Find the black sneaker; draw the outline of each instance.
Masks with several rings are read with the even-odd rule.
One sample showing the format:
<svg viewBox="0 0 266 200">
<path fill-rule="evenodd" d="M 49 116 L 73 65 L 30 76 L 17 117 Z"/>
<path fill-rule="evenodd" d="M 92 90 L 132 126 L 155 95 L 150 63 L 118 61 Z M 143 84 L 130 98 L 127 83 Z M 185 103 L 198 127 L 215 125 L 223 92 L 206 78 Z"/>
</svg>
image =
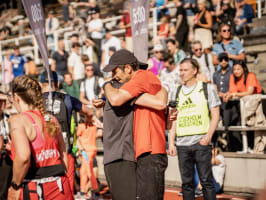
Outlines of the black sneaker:
<svg viewBox="0 0 266 200">
<path fill-rule="evenodd" d="M 202 189 L 201 191 L 198 187 L 195 191 L 195 195 L 193 196 L 198 197 L 199 197 L 203 196 Z"/>
</svg>

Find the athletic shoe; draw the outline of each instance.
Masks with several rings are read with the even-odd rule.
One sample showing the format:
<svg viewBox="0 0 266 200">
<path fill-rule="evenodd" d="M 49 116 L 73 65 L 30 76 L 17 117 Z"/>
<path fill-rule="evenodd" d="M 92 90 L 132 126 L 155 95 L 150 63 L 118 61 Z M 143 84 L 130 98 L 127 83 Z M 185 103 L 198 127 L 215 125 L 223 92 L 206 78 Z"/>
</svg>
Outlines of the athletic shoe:
<svg viewBox="0 0 266 200">
<path fill-rule="evenodd" d="M 195 197 L 199 197 L 203 196 L 202 190 L 201 190 L 198 188 L 196 188 L 195 193 L 194 197 L 195 195 Z"/>
</svg>

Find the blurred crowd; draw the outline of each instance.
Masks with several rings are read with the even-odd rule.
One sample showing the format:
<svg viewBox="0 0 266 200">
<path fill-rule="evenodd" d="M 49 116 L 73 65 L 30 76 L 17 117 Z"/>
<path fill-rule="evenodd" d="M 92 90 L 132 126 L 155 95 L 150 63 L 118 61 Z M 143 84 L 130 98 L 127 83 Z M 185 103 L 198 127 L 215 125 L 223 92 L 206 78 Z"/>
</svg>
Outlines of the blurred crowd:
<svg viewBox="0 0 266 200">
<path fill-rule="evenodd" d="M 249 33 L 249 27 L 255 12 L 253 5 L 248 4 L 245 0 L 173 0 L 174 7 L 167 8 L 168 0 L 151 0 L 151 7 L 158 7 L 156 19 L 159 23 L 156 39 L 149 35 L 151 47 L 148 61 L 148 69 L 158 76 L 168 93 L 168 101 L 175 100 L 177 87 L 182 84 L 179 71 L 179 63 L 186 57 L 194 58 L 200 64 L 200 71 L 197 75 L 197 80 L 208 83 L 214 84 L 222 103 L 220 107 L 221 118 L 220 125 L 225 127 L 224 132 L 218 132 L 212 140 L 223 151 L 242 151 L 242 142 L 239 132 L 228 131 L 228 127 L 241 124 L 239 98 L 247 97 L 247 101 L 254 101 L 263 90 L 255 74 L 249 71 L 246 62 L 245 50 L 239 36 Z M 130 20 L 129 2 L 124 3 L 121 19 L 115 24 L 111 21 L 104 24 L 101 12 L 96 0 L 83 1 L 57 0 L 62 6 L 62 19 L 57 18 L 55 11 L 49 10 L 45 23 L 48 45 L 57 43 L 57 47 L 52 45 L 49 51 L 50 70 L 57 75 L 52 75 L 52 81 L 54 85 L 54 91 L 59 91 L 75 98 L 82 107 L 71 110 L 69 121 L 74 137 L 84 137 L 83 133 L 89 120 L 76 113 L 82 110 L 83 106 L 91 109 L 97 123 L 92 131 L 95 137 L 101 137 L 103 115 L 102 110 L 94 107 L 92 103 L 94 99 L 105 98 L 102 88 L 106 80 L 110 79 L 111 73 L 103 72 L 103 68 L 108 64 L 111 56 L 120 49 L 127 49 L 133 52 L 133 47 Z M 22 75 L 26 75 L 43 83 L 47 82 L 45 75 L 39 76 L 40 70 L 34 61 L 33 54 L 21 54 L 19 46 L 10 46 L 5 51 L 0 73 L 1 85 L 4 89 L 3 94 L 10 95 L 13 79 Z M 249 134 L 248 152 L 265 153 L 266 137 L 261 133 Z M 32 34 L 29 26 L 25 24 L 25 20 L 20 19 L 15 26 L 18 26 L 18 37 Z M 7 39 L 13 35 L 8 21 L 2 25 L 0 32 L 0 41 Z M 7 104 L 0 108 L 4 111 L 1 120 L 5 126 L 7 116 L 13 113 L 12 102 L 7 100 Z M 54 34 L 57 29 L 71 26 L 73 30 L 67 40 L 60 36 Z M 82 146 L 82 142 L 72 142 L 71 152 L 77 156 L 87 151 Z M 251 126 L 265 126 L 266 122 L 262 109 L 259 116 Z M 97 172 L 90 171 L 90 176 L 95 175 L 90 179 L 95 190 L 100 184 L 97 178 Z M 113 32 L 118 27 L 126 30 L 121 37 L 116 36 Z M 255 113 L 262 108 L 257 105 L 249 104 L 248 108 Z M 95 149 L 93 149 L 94 154 L 87 156 L 91 163 L 94 162 Z M 81 186 L 86 192 L 86 180 L 81 180 Z M 1 131 L 9 132 L 5 127 L 1 125 Z M 3 134 L 3 138 L 6 142 L 9 138 Z M 80 160 L 79 166 L 87 160 Z M 28 41 L 34 46 L 33 40 Z M 249 107 L 254 105 L 255 109 Z M 247 120 L 247 124 L 252 123 Z M 96 169 L 97 164 L 93 164 Z M 84 122 L 80 124 L 80 120 Z"/>
</svg>

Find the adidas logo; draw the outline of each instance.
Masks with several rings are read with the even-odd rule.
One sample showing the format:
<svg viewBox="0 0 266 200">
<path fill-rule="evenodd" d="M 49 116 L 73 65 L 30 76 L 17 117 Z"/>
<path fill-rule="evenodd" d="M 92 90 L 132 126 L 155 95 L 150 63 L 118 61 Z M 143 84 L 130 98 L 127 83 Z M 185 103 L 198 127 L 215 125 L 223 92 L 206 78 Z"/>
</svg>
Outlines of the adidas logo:
<svg viewBox="0 0 266 200">
<path fill-rule="evenodd" d="M 196 107 L 196 106 L 193 102 L 189 96 L 182 104 L 182 105 L 179 109 L 181 110 L 191 108 Z"/>
</svg>

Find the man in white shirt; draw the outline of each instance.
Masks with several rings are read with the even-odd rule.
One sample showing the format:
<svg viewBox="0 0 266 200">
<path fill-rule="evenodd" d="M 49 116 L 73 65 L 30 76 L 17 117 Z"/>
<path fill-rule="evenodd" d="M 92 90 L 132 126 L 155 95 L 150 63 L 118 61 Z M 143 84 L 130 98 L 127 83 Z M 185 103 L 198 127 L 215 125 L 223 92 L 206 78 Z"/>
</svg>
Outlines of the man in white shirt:
<svg viewBox="0 0 266 200">
<path fill-rule="evenodd" d="M 53 43 L 54 36 L 54 32 L 59 28 L 59 22 L 57 18 L 55 16 L 54 18 L 54 13 L 53 11 L 49 11 L 48 16 L 47 20 L 46 18 L 45 27 L 46 33 L 48 37 L 48 43 Z"/>
<path fill-rule="evenodd" d="M 178 86 L 182 84 L 182 82 L 179 71 L 179 66 L 175 65 L 174 58 L 169 54 L 167 54 L 164 58 L 164 64 L 165 68 L 162 70 L 160 78 L 163 87 L 166 88 L 166 89 L 168 93 L 168 101 L 175 100 L 175 96 L 176 92 Z"/>
<path fill-rule="evenodd" d="M 92 15 L 92 19 L 88 24 L 88 31 L 89 35 L 93 40 L 96 45 L 98 53 L 98 60 L 101 60 L 101 41 L 103 36 L 102 32 L 103 26 L 102 20 L 99 18 L 99 14 L 94 10 L 93 9 L 90 13 L 91 17 Z"/>
<path fill-rule="evenodd" d="M 208 82 L 212 83 L 213 81 L 213 74 L 215 71 L 212 60 L 212 56 L 211 54 L 207 54 L 202 51 L 202 45 L 200 41 L 198 40 L 197 40 L 192 43 L 192 51 L 193 53 L 192 58 L 196 59 L 200 65 L 200 69 L 201 73 L 205 75 L 207 77 L 208 81 Z"/>
<path fill-rule="evenodd" d="M 84 68 L 84 66 L 82 62 L 81 57 L 79 51 L 80 53 L 80 47 L 81 47 L 79 43 L 73 43 L 72 48 L 72 52 L 68 60 L 68 69 L 71 74 L 72 74 L 73 80 L 76 80 L 80 84 L 85 75 Z"/>
<path fill-rule="evenodd" d="M 106 65 L 108 65 L 110 57 L 108 53 L 110 47 L 114 47 L 115 49 L 115 51 L 117 51 L 121 49 L 121 43 L 119 39 L 111 34 L 108 30 L 105 36 L 105 40 L 103 41 L 102 48 L 102 57 L 101 66 L 102 70 Z"/>
</svg>

